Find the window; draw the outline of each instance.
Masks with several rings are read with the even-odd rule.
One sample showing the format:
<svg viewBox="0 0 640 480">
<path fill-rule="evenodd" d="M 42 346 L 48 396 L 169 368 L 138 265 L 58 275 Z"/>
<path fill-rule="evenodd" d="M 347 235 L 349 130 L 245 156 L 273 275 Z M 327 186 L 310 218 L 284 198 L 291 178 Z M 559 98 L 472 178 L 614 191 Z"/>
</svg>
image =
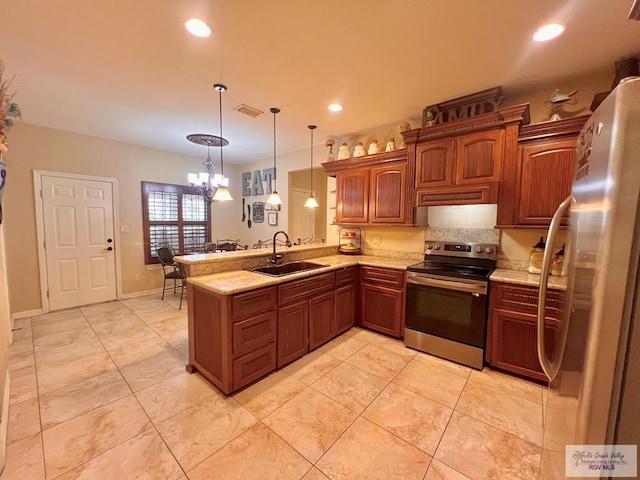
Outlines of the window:
<svg viewBox="0 0 640 480">
<path fill-rule="evenodd" d="M 145 254 L 145 264 L 159 263 L 156 251 L 158 246 L 168 245 L 176 252 L 199 252 L 206 242 L 210 241 L 211 222 L 208 208 L 205 200 L 201 195 L 195 194 L 192 188 L 188 186 L 142 182 L 143 223 Z"/>
</svg>

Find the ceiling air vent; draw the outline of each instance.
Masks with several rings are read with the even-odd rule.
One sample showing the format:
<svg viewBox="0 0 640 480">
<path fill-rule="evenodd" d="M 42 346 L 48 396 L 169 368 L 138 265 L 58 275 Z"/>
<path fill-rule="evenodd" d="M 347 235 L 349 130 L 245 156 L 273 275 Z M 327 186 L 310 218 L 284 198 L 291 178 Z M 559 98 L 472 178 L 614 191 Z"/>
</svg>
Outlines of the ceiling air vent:
<svg viewBox="0 0 640 480">
<path fill-rule="evenodd" d="M 242 104 L 234 108 L 234 110 L 251 117 L 254 118 L 264 113 L 264 112 L 244 104 Z"/>
</svg>

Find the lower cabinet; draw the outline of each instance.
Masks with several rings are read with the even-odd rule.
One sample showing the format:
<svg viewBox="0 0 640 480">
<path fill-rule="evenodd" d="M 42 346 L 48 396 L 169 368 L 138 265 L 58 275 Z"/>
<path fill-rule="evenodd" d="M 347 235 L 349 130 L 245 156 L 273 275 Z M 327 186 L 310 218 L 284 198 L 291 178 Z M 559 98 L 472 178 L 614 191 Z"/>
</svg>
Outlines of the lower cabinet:
<svg viewBox="0 0 640 480">
<path fill-rule="evenodd" d="M 278 368 L 289 363 L 302 356 L 308 352 L 308 335 L 309 301 L 303 301 L 298 303 L 284 307 L 278 308 L 277 365 Z"/>
<path fill-rule="evenodd" d="M 314 349 L 333 338 L 334 307 L 335 273 L 331 272 L 285 283 L 278 286 L 278 346 L 277 367 L 279 368 L 301 357 L 310 350 Z"/>
<path fill-rule="evenodd" d="M 493 367 L 518 374 L 536 380 L 547 381 L 539 362 L 537 350 L 537 312 L 538 290 L 534 287 L 497 283 L 490 286 L 490 309 L 486 361 Z M 558 318 L 563 298 L 563 292 L 548 290 L 545 324 L 545 350 L 548 358 L 555 359 L 555 343 L 559 330 Z"/>
<path fill-rule="evenodd" d="M 404 325 L 405 279 L 405 272 L 400 270 L 387 269 L 375 267 L 361 267 L 361 277 L 362 281 L 361 316 L 360 323 L 370 329 L 384 334 L 399 338 L 403 336 Z"/>
<path fill-rule="evenodd" d="M 308 324 L 309 336 L 309 350 L 313 350 L 332 339 L 335 336 L 333 326 L 334 322 L 335 298 L 335 293 L 331 291 L 322 295 L 316 296 L 309 300 L 309 320 Z"/>
<path fill-rule="evenodd" d="M 357 323 L 359 308 L 358 310 L 359 274 L 359 267 L 347 267 L 336 272 L 335 309 L 333 329 L 333 336 L 336 336 L 352 328 Z"/>
<path fill-rule="evenodd" d="M 276 368 L 277 310 L 277 287 L 269 287 L 234 295 L 221 295 L 187 284 L 190 303 L 188 314 L 189 344 L 189 363 L 186 370 L 192 373 L 197 371 L 223 393 L 228 394 L 245 386 L 272 371 Z"/>
</svg>

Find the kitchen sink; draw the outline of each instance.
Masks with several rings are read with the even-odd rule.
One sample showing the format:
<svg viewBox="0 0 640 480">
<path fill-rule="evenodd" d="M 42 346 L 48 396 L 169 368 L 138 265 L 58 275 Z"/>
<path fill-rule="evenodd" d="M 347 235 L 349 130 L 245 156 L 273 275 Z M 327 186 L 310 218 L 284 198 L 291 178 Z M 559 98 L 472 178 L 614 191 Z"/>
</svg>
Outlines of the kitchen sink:
<svg viewBox="0 0 640 480">
<path fill-rule="evenodd" d="M 272 276 L 280 276 L 287 275 L 303 271 L 325 267 L 329 265 L 303 261 L 295 261 L 278 265 L 274 265 L 256 268 L 251 271 Z"/>
</svg>

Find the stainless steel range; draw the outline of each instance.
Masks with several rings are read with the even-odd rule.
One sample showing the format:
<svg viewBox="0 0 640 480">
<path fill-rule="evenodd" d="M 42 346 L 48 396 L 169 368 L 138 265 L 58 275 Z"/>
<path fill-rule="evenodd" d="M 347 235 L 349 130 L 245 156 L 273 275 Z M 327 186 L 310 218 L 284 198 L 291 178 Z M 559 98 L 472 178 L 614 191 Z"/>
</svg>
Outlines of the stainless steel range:
<svg viewBox="0 0 640 480">
<path fill-rule="evenodd" d="M 425 245 L 425 261 L 409 267 L 407 276 L 406 321 L 404 340 L 406 346 L 479 369 L 483 369 L 486 330 L 489 277 L 495 268 L 497 244 L 456 243 L 428 241 Z"/>
</svg>

